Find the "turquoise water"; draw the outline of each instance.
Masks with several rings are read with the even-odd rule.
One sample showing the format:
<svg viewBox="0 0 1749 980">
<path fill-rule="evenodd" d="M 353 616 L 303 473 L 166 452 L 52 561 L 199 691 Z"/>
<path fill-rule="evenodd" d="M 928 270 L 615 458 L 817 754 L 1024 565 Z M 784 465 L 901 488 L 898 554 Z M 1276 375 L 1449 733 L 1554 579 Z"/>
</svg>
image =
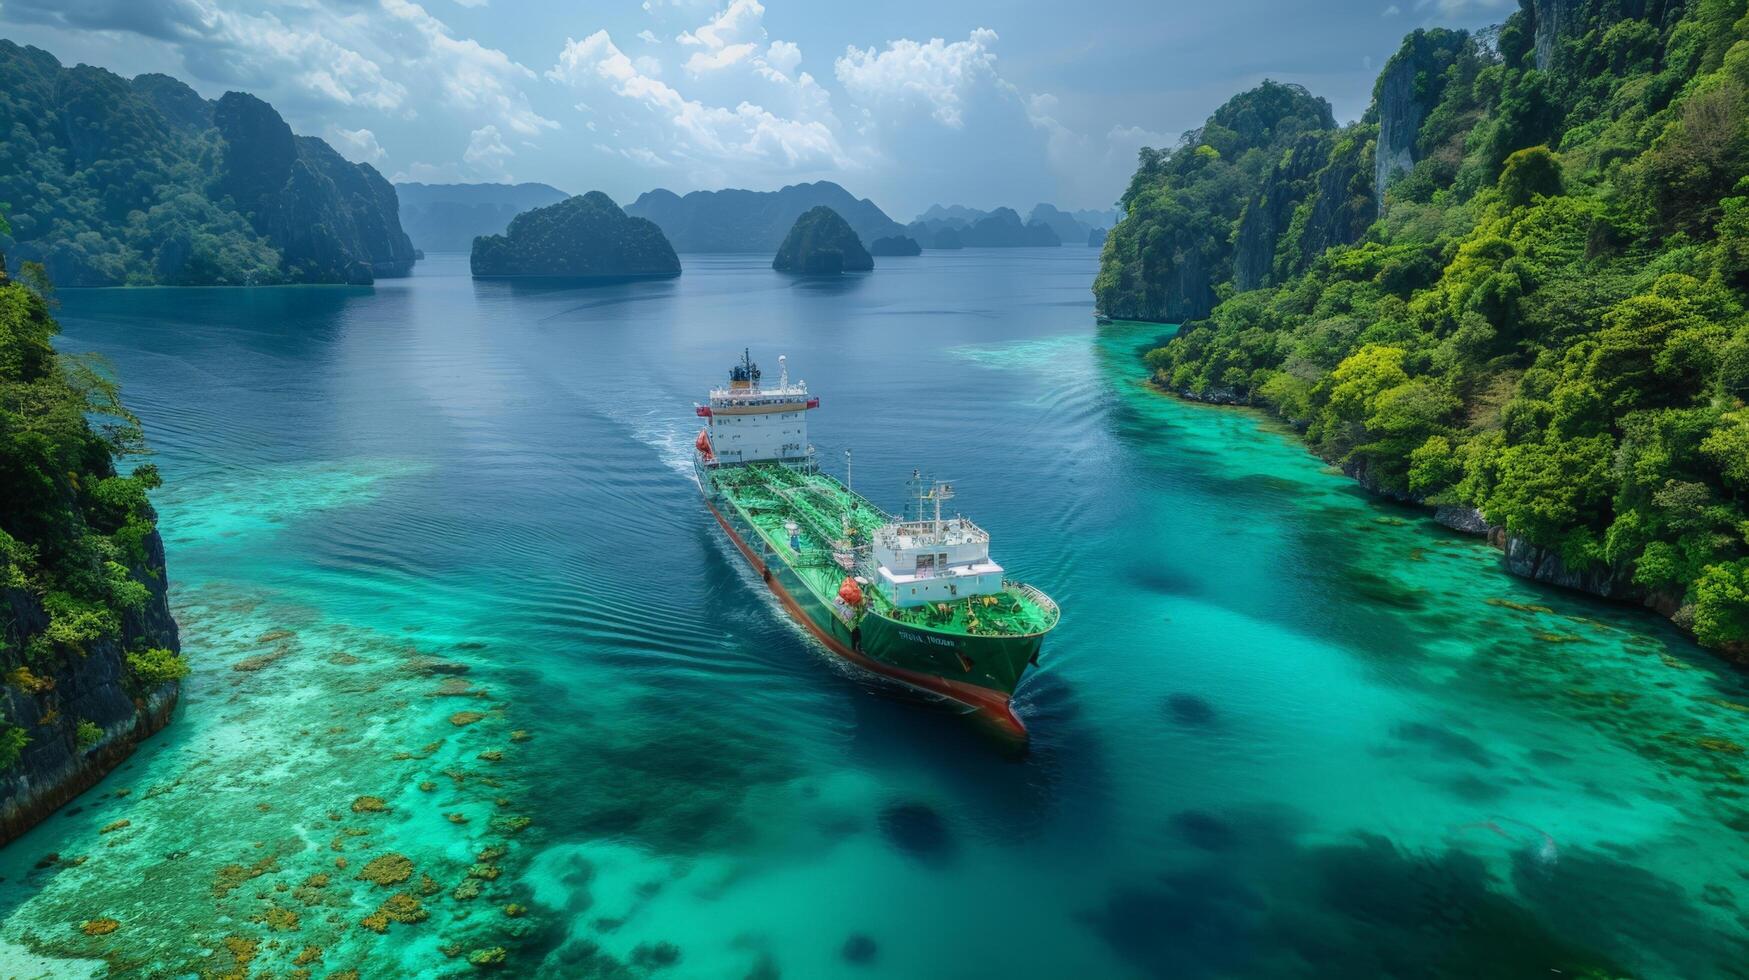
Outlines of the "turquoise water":
<svg viewBox="0 0 1749 980">
<path fill-rule="evenodd" d="M 467 956 L 502 949 L 508 969 L 543 976 L 833 977 L 1749 975 L 1749 803 L 1742 798 L 1749 692 L 1740 673 L 1697 651 L 1658 618 L 1507 578 L 1487 546 L 1365 497 L 1257 415 L 1184 404 L 1141 386 L 1136 356 L 1162 328 L 1091 324 L 1092 249 L 935 252 L 837 282 L 784 279 L 749 257 L 690 257 L 681 279 L 575 291 L 472 283 L 459 256 L 433 256 L 414 278 L 363 289 L 65 291 L 63 346 L 107 355 L 157 450 L 174 603 L 194 669 L 177 722 L 109 779 L 0 854 L 0 962 L 17 975 L 472 973 Z M 779 351 L 824 399 L 812 435 L 830 463 L 854 446 L 856 488 L 896 509 L 913 466 L 952 480 L 1004 563 L 1060 600 L 1066 615 L 1017 701 L 1034 741 L 1019 757 L 950 711 L 895 695 L 838 667 L 768 599 L 697 502 L 686 465 L 697 401 L 745 344 L 771 370 Z M 99 916 L 121 923 L 105 936 L 79 928 Z"/>
</svg>

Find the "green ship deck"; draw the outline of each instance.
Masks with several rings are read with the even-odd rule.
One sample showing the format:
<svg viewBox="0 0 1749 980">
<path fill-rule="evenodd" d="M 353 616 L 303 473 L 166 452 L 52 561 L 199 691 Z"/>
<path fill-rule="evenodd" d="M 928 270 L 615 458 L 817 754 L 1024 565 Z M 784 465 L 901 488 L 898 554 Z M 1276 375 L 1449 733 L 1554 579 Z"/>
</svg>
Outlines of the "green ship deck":
<svg viewBox="0 0 1749 980">
<path fill-rule="evenodd" d="M 899 608 L 880 590 L 868 547 L 875 531 L 895 518 L 829 476 L 772 462 L 716 467 L 709 477 L 764 541 L 820 597 L 830 603 L 847 575 L 860 575 L 873 584 L 863 588 L 868 611 L 887 619 L 939 633 L 994 637 L 1040 635 L 1054 627 L 1059 614 L 1054 602 L 1030 586 L 1008 582 L 1000 593 L 917 607 Z M 799 547 L 791 549 L 785 524 L 795 521 Z"/>
</svg>

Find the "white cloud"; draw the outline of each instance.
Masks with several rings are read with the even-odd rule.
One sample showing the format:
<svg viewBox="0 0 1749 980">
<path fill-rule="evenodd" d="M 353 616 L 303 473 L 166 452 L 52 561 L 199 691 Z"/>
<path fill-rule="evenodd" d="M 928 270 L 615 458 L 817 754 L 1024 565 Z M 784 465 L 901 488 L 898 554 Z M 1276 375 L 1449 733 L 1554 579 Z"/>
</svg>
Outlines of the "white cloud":
<svg viewBox="0 0 1749 980">
<path fill-rule="evenodd" d="M 403 43 L 421 80 L 436 80 L 446 98 L 446 105 L 479 111 L 518 134 L 529 136 L 559 125 L 535 112 L 516 83 L 535 74 L 497 49 L 488 48 L 471 39 L 455 37 L 445 25 L 410 0 L 381 0 L 382 9 L 403 28 Z"/>
<path fill-rule="evenodd" d="M 764 10 L 755 0 L 737 0 L 698 30 L 682 35 L 685 46 L 696 49 L 687 66 L 697 84 L 711 88 L 710 98 L 682 93 L 619 49 L 605 29 L 580 40 L 570 38 L 547 77 L 568 86 L 596 107 L 598 119 L 615 127 L 626 148 L 611 151 L 648 166 L 679 165 L 703 181 L 721 177 L 729 167 L 743 174 L 749 169 L 778 173 L 821 172 L 858 166 L 842 147 L 826 93 L 806 73 L 794 78 L 741 48 L 763 42 L 764 30 L 758 21 Z M 799 47 L 785 45 L 782 57 L 792 71 L 800 62 Z M 737 64 L 744 70 L 726 75 L 723 71 Z M 741 97 L 726 94 L 730 88 L 742 89 Z M 741 37 L 759 38 L 761 42 L 739 41 Z"/>
<path fill-rule="evenodd" d="M 750 61 L 766 38 L 766 32 L 762 22 L 765 9 L 757 0 L 731 0 L 728 6 L 695 31 L 682 33 L 675 39 L 683 46 L 699 49 L 688 58 L 685 67 L 688 72 L 696 75 L 723 69 Z"/>
<path fill-rule="evenodd" d="M 638 32 L 637 37 L 641 40 L 648 44 L 660 44 L 660 38 L 652 31 L 646 28 Z"/>
<path fill-rule="evenodd" d="M 475 8 L 487 6 L 490 0 L 453 0 L 457 5 L 467 8 Z"/>
<path fill-rule="evenodd" d="M 940 37 L 921 43 L 908 39 L 892 40 L 884 50 L 848 48 L 834 63 L 836 77 L 855 100 L 875 106 L 922 104 L 940 123 L 957 128 L 963 124 L 963 113 L 968 91 L 983 82 L 999 79 L 995 67 L 996 57 L 990 46 L 999 38 L 994 30 L 978 27 L 965 40 L 949 43 Z"/>
<path fill-rule="evenodd" d="M 745 42 L 755 37 L 763 38 L 765 32 L 762 23 L 765 8 L 756 0 L 732 0 L 727 6 L 703 26 L 692 32 L 684 32 L 676 38 L 681 44 L 714 50 Z"/>
<path fill-rule="evenodd" d="M 787 76 L 792 75 L 799 66 L 801 59 L 800 47 L 794 43 L 780 40 L 771 42 L 767 49 L 765 56 L 765 62 L 775 70 Z"/>
<path fill-rule="evenodd" d="M 1381 16 L 1386 17 L 1391 17 L 1398 16 L 1401 12 L 1400 7 L 1396 4 L 1391 4 L 1384 9 Z"/>
<path fill-rule="evenodd" d="M 386 154 L 372 131 L 364 128 L 350 130 L 330 125 L 325 132 L 326 139 L 340 154 L 353 162 L 379 164 L 385 160 Z"/>
<path fill-rule="evenodd" d="M 516 153 L 504 141 L 497 126 L 489 124 L 471 132 L 469 143 L 463 154 L 463 162 L 480 173 L 498 175 L 508 180 L 505 164 Z"/>
</svg>

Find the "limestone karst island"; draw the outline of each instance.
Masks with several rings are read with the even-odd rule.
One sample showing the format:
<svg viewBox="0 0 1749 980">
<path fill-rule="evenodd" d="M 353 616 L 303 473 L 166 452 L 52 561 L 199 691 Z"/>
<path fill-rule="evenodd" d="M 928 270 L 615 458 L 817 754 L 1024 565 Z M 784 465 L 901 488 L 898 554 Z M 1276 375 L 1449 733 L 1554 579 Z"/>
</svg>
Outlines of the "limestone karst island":
<svg viewBox="0 0 1749 980">
<path fill-rule="evenodd" d="M 0 36 L 0 978 L 1021 978 L 1735 978 L 1749 957 L 1749 0 L 1442 0 L 1436 3 L 803 4 L 785 1 L 4 0 Z"/>
</svg>

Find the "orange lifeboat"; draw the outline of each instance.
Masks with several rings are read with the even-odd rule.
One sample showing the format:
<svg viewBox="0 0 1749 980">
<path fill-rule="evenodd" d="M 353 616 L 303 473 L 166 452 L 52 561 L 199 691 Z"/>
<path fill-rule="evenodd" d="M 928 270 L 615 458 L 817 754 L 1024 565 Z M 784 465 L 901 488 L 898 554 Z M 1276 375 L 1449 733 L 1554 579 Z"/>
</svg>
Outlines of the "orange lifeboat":
<svg viewBox="0 0 1749 980">
<path fill-rule="evenodd" d="M 707 462 L 714 459 L 714 454 L 709 436 L 707 430 L 701 430 L 698 435 L 695 441 L 695 448 L 704 457 Z"/>
<path fill-rule="evenodd" d="M 843 581 L 838 591 L 838 597 L 851 607 L 858 607 L 863 603 L 864 599 L 861 589 L 854 579 L 847 576 Z"/>
</svg>

